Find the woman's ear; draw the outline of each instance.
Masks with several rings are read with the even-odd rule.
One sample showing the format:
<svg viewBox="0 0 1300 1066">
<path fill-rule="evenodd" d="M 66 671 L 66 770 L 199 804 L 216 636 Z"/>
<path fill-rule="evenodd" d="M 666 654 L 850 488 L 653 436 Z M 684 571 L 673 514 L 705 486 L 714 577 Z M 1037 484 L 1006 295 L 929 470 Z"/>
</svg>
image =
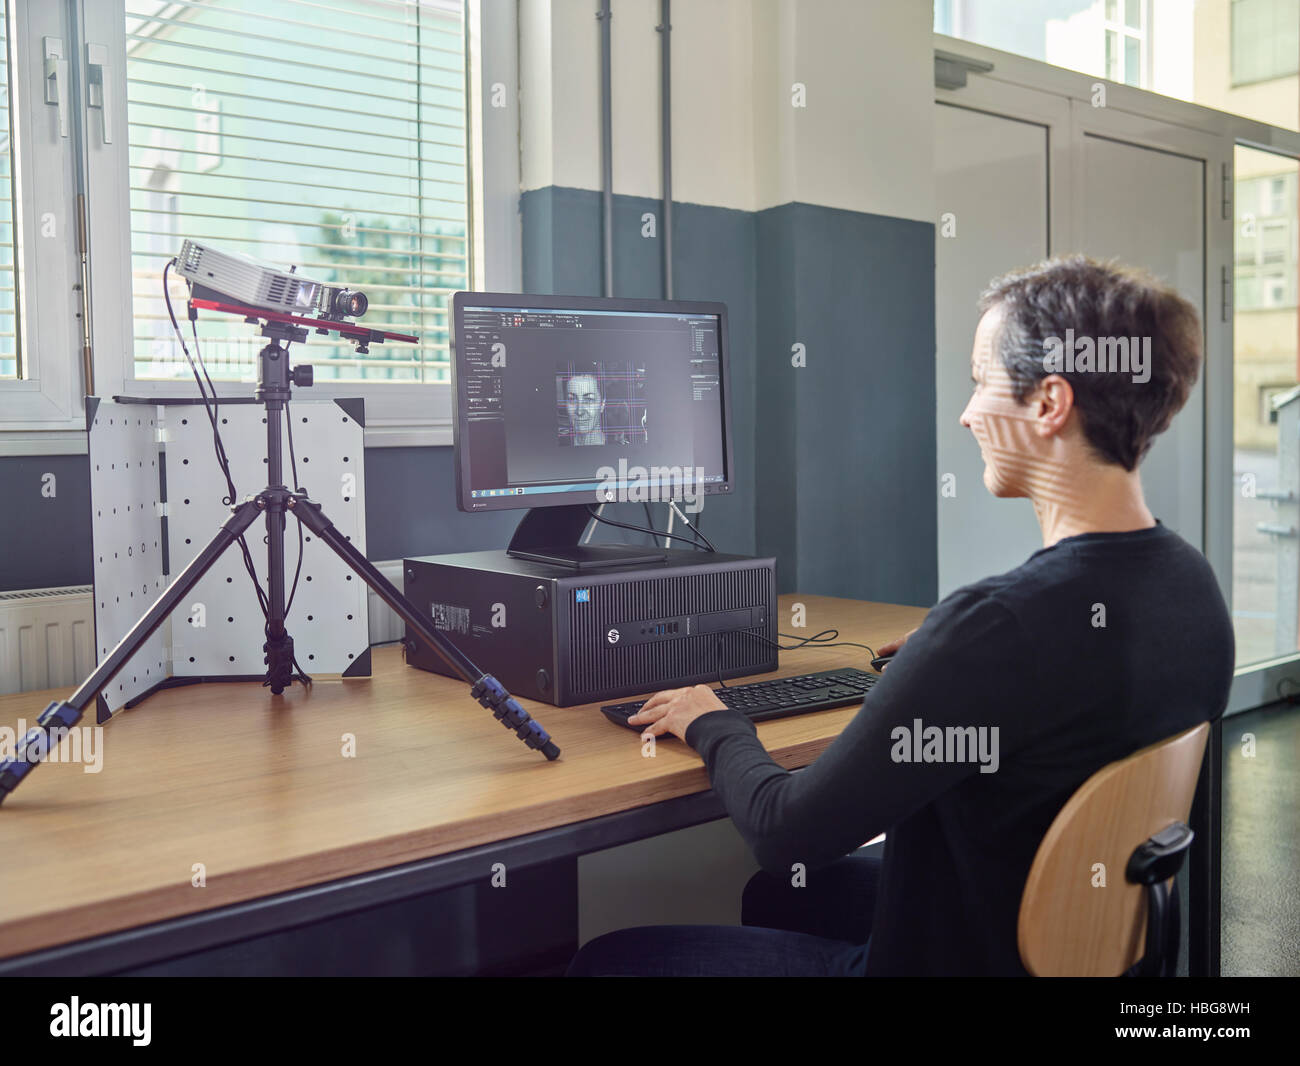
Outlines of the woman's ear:
<svg viewBox="0 0 1300 1066">
<path fill-rule="evenodd" d="M 1058 375 L 1050 375 L 1040 381 L 1034 396 L 1035 424 L 1038 434 L 1045 437 L 1057 435 L 1063 431 L 1074 405 L 1073 389 L 1068 380 Z"/>
</svg>

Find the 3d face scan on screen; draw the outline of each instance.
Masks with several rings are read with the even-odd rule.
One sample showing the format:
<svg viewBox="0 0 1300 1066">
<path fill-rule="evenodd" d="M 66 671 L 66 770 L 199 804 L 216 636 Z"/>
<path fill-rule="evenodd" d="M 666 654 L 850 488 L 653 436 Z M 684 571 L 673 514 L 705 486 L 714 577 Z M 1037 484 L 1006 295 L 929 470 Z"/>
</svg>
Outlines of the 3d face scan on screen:
<svg viewBox="0 0 1300 1066">
<path fill-rule="evenodd" d="M 604 445 L 610 437 L 619 444 L 643 444 L 647 441 L 649 415 L 644 396 L 646 373 L 644 367 L 606 362 L 583 364 L 570 362 L 557 369 L 557 440 L 563 446 Z"/>
<path fill-rule="evenodd" d="M 459 312 L 457 346 L 457 415 L 461 444 L 462 505 L 471 510 L 505 506 L 527 507 L 585 498 L 593 503 L 619 499 L 697 499 L 704 486 L 727 480 L 720 317 L 715 314 L 590 308 L 530 308 L 466 304 Z"/>
<path fill-rule="evenodd" d="M 605 405 L 602 375 L 598 372 L 560 374 L 559 379 L 568 426 L 561 429 L 561 441 L 576 446 L 585 446 L 605 443 L 603 419 Z"/>
</svg>

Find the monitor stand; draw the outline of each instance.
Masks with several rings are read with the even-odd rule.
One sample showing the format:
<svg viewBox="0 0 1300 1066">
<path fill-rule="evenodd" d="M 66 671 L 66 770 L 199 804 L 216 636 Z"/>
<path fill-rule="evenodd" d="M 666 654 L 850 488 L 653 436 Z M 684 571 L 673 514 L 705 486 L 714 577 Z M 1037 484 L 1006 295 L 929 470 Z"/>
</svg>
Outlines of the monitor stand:
<svg viewBox="0 0 1300 1066">
<path fill-rule="evenodd" d="M 584 570 L 665 563 L 667 558 L 663 550 L 630 545 L 584 545 L 580 539 L 592 518 L 585 504 L 530 508 L 518 525 L 507 550 L 509 556 L 576 570 Z"/>
</svg>

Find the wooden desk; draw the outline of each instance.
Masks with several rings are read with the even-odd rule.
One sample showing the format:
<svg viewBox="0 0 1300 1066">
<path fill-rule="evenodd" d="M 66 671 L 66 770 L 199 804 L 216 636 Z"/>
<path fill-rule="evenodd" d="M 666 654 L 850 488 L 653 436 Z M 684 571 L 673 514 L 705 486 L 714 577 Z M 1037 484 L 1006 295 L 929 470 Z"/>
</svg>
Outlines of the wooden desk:
<svg viewBox="0 0 1300 1066">
<path fill-rule="evenodd" d="M 550 764 L 503 729 L 456 681 L 404 666 L 398 647 L 376 649 L 373 678 L 322 682 L 275 697 L 255 683 L 213 684 L 162 691 L 103 726 L 101 773 L 88 774 L 79 763 L 41 764 L 0 807 L 0 961 L 0 972 L 59 972 L 115 968 L 152 957 L 148 946 L 127 950 L 121 931 L 152 928 L 155 947 L 205 946 L 233 939 L 221 916 L 249 930 L 258 924 L 248 901 L 289 901 L 299 922 L 411 892 L 385 876 L 400 870 L 439 886 L 490 876 L 491 860 L 525 863 L 535 856 L 596 850 L 720 815 L 699 756 L 675 738 L 658 743 L 655 758 L 643 758 L 638 736 L 607 723 L 595 705 L 563 708 L 523 701 L 562 747 L 561 759 Z M 925 609 L 812 596 L 782 596 L 782 619 L 796 600 L 806 604 L 807 634 L 835 626 L 843 639 L 876 646 L 920 624 Z M 848 707 L 761 724 L 759 735 L 777 761 L 788 768 L 810 764 L 856 712 Z M 850 647 L 782 652 L 778 676 L 865 663 L 866 653 Z M 0 697 L 0 726 L 33 721 L 51 699 L 66 697 L 71 689 Z M 264 914 L 260 928 L 274 928 L 288 910 Z M 206 888 L 191 885 L 198 862 L 206 872 Z M 346 734 L 355 736 L 355 757 L 342 756 Z M 613 815 L 626 820 L 617 833 L 607 832 Z M 680 800 L 675 818 L 655 816 Z"/>
</svg>

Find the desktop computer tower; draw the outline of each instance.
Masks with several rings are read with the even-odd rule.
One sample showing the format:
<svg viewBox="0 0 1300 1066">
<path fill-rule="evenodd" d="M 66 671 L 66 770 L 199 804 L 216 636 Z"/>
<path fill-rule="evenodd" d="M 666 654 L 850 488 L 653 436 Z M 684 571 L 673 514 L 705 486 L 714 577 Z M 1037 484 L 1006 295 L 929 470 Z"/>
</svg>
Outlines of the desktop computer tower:
<svg viewBox="0 0 1300 1066">
<path fill-rule="evenodd" d="M 502 550 L 404 559 L 404 591 L 407 599 L 431 618 L 434 625 L 482 670 L 493 675 L 515 695 L 561 706 L 618 699 L 666 689 L 771 671 L 777 669 L 776 560 L 664 548 L 665 564 L 582 571 L 513 557 Z M 416 641 L 407 629 L 407 664 L 435 672 L 456 676 L 436 653 Z"/>
</svg>

